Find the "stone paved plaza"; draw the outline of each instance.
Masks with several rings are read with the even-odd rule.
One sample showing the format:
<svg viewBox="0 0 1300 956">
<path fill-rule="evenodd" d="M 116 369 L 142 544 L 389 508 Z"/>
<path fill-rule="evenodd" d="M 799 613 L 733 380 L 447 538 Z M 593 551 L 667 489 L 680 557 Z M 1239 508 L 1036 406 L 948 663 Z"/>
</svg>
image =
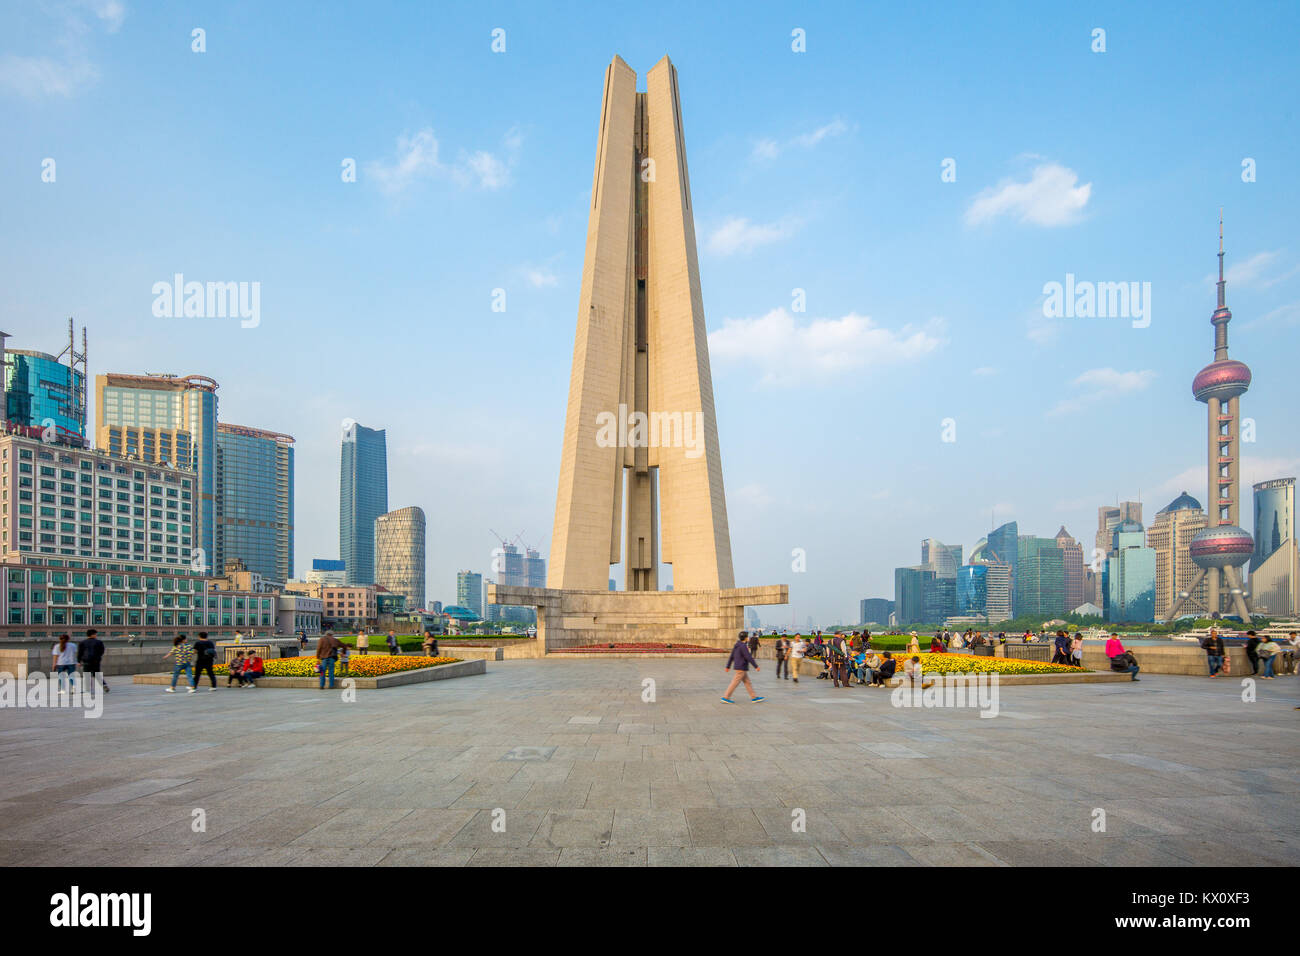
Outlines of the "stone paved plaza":
<svg viewBox="0 0 1300 956">
<path fill-rule="evenodd" d="M 835 690 L 822 681 L 776 682 L 767 666 L 756 680 L 765 703 L 720 703 L 725 676 L 718 660 L 549 660 L 492 662 L 488 675 L 360 694 L 347 704 L 337 692 L 265 689 L 171 694 L 117 679 L 101 720 L 70 711 L 0 710 L 0 863 L 7 865 L 588 865 L 858 865 L 967 864 L 1167 865 L 1300 863 L 1300 686 L 1294 677 L 1259 683 L 1259 701 L 1243 704 L 1239 681 L 1151 676 L 1138 683 L 1002 688 L 1000 717 L 983 719 L 975 709 L 895 709 L 883 690 Z M 656 703 L 641 702 L 644 677 L 656 679 Z M 1106 833 L 1092 832 L 1093 809 L 1106 811 Z M 792 832 L 793 808 L 806 813 L 806 832 Z M 196 807 L 206 813 L 206 833 L 190 829 Z"/>
</svg>

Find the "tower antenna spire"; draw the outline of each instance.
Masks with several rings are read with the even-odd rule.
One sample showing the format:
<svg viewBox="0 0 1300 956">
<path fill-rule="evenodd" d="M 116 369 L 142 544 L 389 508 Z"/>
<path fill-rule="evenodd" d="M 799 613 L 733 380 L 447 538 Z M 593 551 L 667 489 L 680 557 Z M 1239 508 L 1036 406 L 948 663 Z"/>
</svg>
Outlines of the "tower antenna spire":
<svg viewBox="0 0 1300 956">
<path fill-rule="evenodd" d="M 1220 310 L 1226 306 L 1226 300 L 1224 270 L 1223 216 L 1223 211 L 1220 207 L 1219 226 L 1218 276 L 1217 291 L 1217 305 Z"/>
</svg>

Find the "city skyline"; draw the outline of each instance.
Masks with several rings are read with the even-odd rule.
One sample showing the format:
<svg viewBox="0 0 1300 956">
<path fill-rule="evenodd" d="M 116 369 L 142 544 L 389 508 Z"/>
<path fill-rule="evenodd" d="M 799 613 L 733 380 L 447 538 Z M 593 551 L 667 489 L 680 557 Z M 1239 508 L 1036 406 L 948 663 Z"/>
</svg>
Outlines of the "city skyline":
<svg viewBox="0 0 1300 956">
<path fill-rule="evenodd" d="M 448 12 L 438 63 L 402 41 L 360 46 L 345 78 L 318 52 L 346 29 L 336 16 L 299 17 L 300 8 L 248 13 L 263 29 L 235 31 L 228 13 L 207 13 L 208 53 L 190 52 L 188 15 L 133 6 L 114 28 L 86 15 L 96 80 L 65 91 L 22 88 L 0 75 L 0 120 L 16 134 L 0 165 L 0 196 L 11 224 L 0 239 L 17 276 L 0 299 L 12 348 L 57 353 L 69 314 L 91 329 L 91 375 L 167 371 L 220 381 L 220 417 L 297 437 L 296 564 L 335 555 L 339 427 L 346 417 L 386 429 L 390 440 L 390 501 L 418 503 L 429 517 L 428 599 L 448 600 L 458 567 L 489 568 L 493 525 L 517 529 L 548 554 L 564 393 L 578 289 L 595 106 L 588 77 L 616 49 L 639 71 L 669 51 L 691 93 L 682 103 L 700 238 L 702 280 L 737 580 L 789 580 L 793 607 L 765 610 L 764 624 L 853 619 L 860 598 L 890 595 L 892 574 L 928 535 L 973 546 L 993 520 L 1045 538 L 1063 525 L 1086 545 L 1098 505 L 1139 496 L 1154 511 L 1184 491 L 1205 502 L 1204 411 L 1188 398 L 1186 382 L 1203 363 L 1217 213 L 1224 205 L 1234 349 L 1256 373 L 1245 408 L 1256 441 L 1242 443 L 1241 488 L 1300 472 L 1300 426 L 1289 411 L 1290 366 L 1300 341 L 1300 251 L 1289 245 L 1298 188 L 1282 170 L 1293 145 L 1277 121 L 1298 73 L 1284 39 L 1297 14 L 1283 7 L 1273 22 L 1223 24 L 1208 3 L 1182 9 L 1178 36 L 1139 12 L 1107 10 L 1108 52 L 1089 51 L 1089 25 L 1054 11 L 1028 26 L 1003 9 L 987 14 L 978 50 L 963 42 L 975 14 L 959 10 L 935 25 L 908 11 L 891 11 L 868 73 L 838 22 L 866 14 L 788 11 L 759 5 L 745 24 L 706 12 L 695 38 L 612 11 L 592 12 L 590 28 L 575 36 L 520 8 L 501 13 L 508 52 L 491 54 L 487 24 L 463 11 Z M 154 316 L 152 285 L 180 273 L 202 281 L 261 282 L 261 323 Z M 1149 328 L 1118 318 L 1046 319 L 1043 287 L 1068 280 L 1151 283 Z M 56 43 L 59 23 L 37 10 L 0 13 L 15 54 L 36 57 Z M 168 134 L 166 116 L 202 115 L 238 132 L 233 155 Z M 134 63 L 164 57 L 175 88 L 155 91 Z M 887 39 L 923 37 L 940 55 L 922 65 Z M 1135 79 L 1164 105 L 1159 115 L 1123 101 Z M 1203 89 L 1202 64 L 1217 59 L 1234 66 L 1212 89 Z M 808 53 L 790 52 L 791 27 L 807 29 Z M 304 25 L 311 43 L 267 46 Z M 1098 117 L 1097 136 L 1078 136 L 1078 116 Z M 40 181 L 42 158 L 58 162 L 55 182 Z M 357 183 L 339 180 L 345 158 L 357 164 Z M 1245 158 L 1258 164 L 1258 181 L 1242 181 Z M 948 157 L 956 159 L 956 182 L 940 178 Z M 494 289 L 506 291 L 505 312 L 492 311 Z M 1204 137 L 1205 112 L 1216 114 L 1215 137 Z"/>
</svg>

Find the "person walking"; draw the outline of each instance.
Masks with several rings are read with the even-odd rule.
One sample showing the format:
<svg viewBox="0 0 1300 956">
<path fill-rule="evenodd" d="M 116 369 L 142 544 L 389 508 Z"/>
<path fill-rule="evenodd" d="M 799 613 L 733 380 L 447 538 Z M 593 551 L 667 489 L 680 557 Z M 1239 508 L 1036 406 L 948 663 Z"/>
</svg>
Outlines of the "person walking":
<svg viewBox="0 0 1300 956">
<path fill-rule="evenodd" d="M 389 650 L 390 656 L 397 656 L 400 652 L 399 644 L 393 630 L 390 629 L 387 633 L 386 642 Z"/>
<path fill-rule="evenodd" d="M 184 671 L 190 684 L 187 693 L 196 693 L 196 681 L 193 672 L 194 651 L 192 645 L 187 643 L 184 635 L 179 635 L 174 639 L 172 647 L 164 656 L 164 661 L 169 657 L 173 658 L 173 668 L 171 686 L 165 689 L 165 693 L 174 693 L 179 676 Z"/>
<path fill-rule="evenodd" d="M 1216 679 L 1223 668 L 1225 650 L 1224 643 L 1217 630 L 1212 628 L 1208 636 L 1201 641 L 1201 646 L 1207 656 L 1207 662 L 1209 669 L 1209 676 Z"/>
<path fill-rule="evenodd" d="M 327 630 L 318 641 L 315 654 L 318 663 L 319 683 L 319 689 L 325 689 L 327 675 L 329 682 L 329 689 L 335 689 L 335 670 L 339 655 L 344 645 L 334 637 L 332 631 Z"/>
<path fill-rule="evenodd" d="M 65 681 L 69 689 L 75 689 L 75 676 L 77 661 L 77 644 L 71 641 L 68 633 L 62 633 L 52 649 L 54 667 L 58 676 L 59 692 L 62 696 L 65 692 Z"/>
<path fill-rule="evenodd" d="M 731 696 L 742 680 L 746 689 L 750 693 L 752 702 L 759 702 L 767 699 L 755 693 L 748 671 L 751 665 L 756 673 L 760 669 L 748 646 L 746 632 L 741 631 L 730 655 L 725 669 L 730 672 L 734 666 L 735 672 L 721 701 L 727 703 L 735 703 Z"/>
<path fill-rule="evenodd" d="M 369 641 L 369 636 L 363 629 L 358 631 L 356 642 L 356 647 L 359 654 L 363 655 L 368 655 Z"/>
<path fill-rule="evenodd" d="M 778 636 L 774 643 L 774 651 L 776 662 L 776 675 L 778 680 L 782 678 L 784 670 L 784 679 L 790 679 L 789 669 L 790 642 L 783 637 Z"/>
<path fill-rule="evenodd" d="M 1274 670 L 1275 664 L 1282 651 L 1281 647 L 1270 637 L 1258 644 L 1258 652 L 1259 658 L 1263 663 L 1263 674 L 1261 679 L 1275 679 Z M 1250 630 L 1249 635 L 1254 636 L 1255 632 Z"/>
<path fill-rule="evenodd" d="M 1251 672 L 1252 676 L 1258 674 L 1260 657 L 1256 649 L 1261 645 L 1261 641 L 1254 630 L 1247 631 L 1248 637 L 1245 647 L 1246 655 L 1250 663 L 1252 670 Z"/>
<path fill-rule="evenodd" d="M 210 692 L 215 692 L 217 688 L 214 670 L 216 651 L 215 643 L 209 639 L 207 632 L 200 631 L 193 647 L 195 656 L 194 675 L 194 684 L 196 688 L 205 670 L 210 680 Z"/>
<path fill-rule="evenodd" d="M 1081 633 L 1075 632 L 1071 642 L 1070 655 L 1072 665 L 1081 668 L 1082 664 L 1083 638 Z"/>
<path fill-rule="evenodd" d="M 105 651 L 105 645 L 97 636 L 97 630 L 92 628 L 86 631 L 86 638 L 78 645 L 77 657 L 82 666 L 83 677 L 87 680 L 92 681 L 98 678 L 104 691 L 108 692 L 109 688 L 104 677 L 102 667 L 102 661 Z"/>
<path fill-rule="evenodd" d="M 807 652 L 808 645 L 801 635 L 797 634 L 793 642 L 786 642 L 790 644 L 790 662 L 793 672 L 792 681 L 797 683 L 799 679 L 799 675 L 800 665 Z"/>
<path fill-rule="evenodd" d="M 748 643 L 748 646 L 752 657 L 757 658 L 760 645 L 760 641 L 757 632 L 750 632 Z"/>
<path fill-rule="evenodd" d="M 1070 642 L 1064 630 L 1058 630 L 1054 643 L 1054 651 L 1051 663 L 1056 664 L 1068 664 L 1070 656 Z"/>
</svg>

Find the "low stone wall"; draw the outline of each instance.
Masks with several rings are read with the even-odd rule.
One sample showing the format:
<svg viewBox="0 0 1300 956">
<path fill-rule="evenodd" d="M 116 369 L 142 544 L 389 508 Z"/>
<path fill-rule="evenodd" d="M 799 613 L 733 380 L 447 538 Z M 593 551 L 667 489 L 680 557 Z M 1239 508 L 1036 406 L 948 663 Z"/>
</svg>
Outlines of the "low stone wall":
<svg viewBox="0 0 1300 956">
<path fill-rule="evenodd" d="M 1142 673 L 1193 676 L 1208 676 L 1209 671 L 1205 651 L 1197 645 L 1189 642 L 1171 642 L 1167 645 L 1143 645 L 1129 648 L 1136 659 Z M 1085 642 L 1083 652 L 1083 665 L 1096 670 L 1109 670 L 1111 664 L 1105 654 L 1104 644 L 1093 642 Z M 1249 676 L 1252 671 L 1244 647 L 1229 647 L 1230 675 L 1234 677 Z"/>
<path fill-rule="evenodd" d="M 130 675 L 153 671 L 168 667 L 170 661 L 163 658 L 171 646 L 162 644 L 123 646 L 106 642 L 106 649 L 102 664 L 106 676 Z M 33 673 L 52 673 L 54 668 L 52 648 L 44 647 L 0 648 L 0 672 L 9 673 L 21 678 Z"/>
</svg>

